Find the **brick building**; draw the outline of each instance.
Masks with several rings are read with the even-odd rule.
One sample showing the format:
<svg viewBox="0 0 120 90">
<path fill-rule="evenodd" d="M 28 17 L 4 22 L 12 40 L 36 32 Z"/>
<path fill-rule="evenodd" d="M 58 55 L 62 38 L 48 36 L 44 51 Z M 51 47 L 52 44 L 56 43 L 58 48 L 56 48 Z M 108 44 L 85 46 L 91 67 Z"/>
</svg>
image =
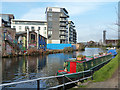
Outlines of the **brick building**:
<svg viewBox="0 0 120 90">
<path fill-rule="evenodd" d="M 111 44 L 115 46 L 116 46 L 118 42 L 118 39 L 114 40 L 115 39 L 111 40 L 113 39 L 109 40 L 111 39 L 106 39 L 105 42 L 107 46 L 107 44 Z"/>
</svg>

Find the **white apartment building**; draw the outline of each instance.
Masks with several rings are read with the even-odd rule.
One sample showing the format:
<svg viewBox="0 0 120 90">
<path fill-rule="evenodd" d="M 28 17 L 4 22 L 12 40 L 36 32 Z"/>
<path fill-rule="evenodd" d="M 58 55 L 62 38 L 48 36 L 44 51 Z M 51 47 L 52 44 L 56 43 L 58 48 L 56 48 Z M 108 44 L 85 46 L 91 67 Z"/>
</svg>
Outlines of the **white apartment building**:
<svg viewBox="0 0 120 90">
<path fill-rule="evenodd" d="M 37 34 L 39 29 L 39 34 L 47 38 L 47 21 L 43 21 L 29 20 L 22 20 L 12 19 L 11 22 L 11 28 L 15 28 L 17 33 L 18 32 L 26 31 L 26 27 L 27 29 L 28 27 L 29 31 L 33 31 L 34 30 Z"/>
</svg>

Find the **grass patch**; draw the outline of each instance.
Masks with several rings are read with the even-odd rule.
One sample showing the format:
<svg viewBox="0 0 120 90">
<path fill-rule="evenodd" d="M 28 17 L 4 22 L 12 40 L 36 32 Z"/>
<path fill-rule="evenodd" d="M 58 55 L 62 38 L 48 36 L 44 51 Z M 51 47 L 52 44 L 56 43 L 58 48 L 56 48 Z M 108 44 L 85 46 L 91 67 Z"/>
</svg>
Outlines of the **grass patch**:
<svg viewBox="0 0 120 90">
<path fill-rule="evenodd" d="M 86 85 L 82 85 L 78 86 L 78 88 L 84 88 L 88 86 Z"/>
<path fill-rule="evenodd" d="M 113 73 L 115 72 L 118 67 L 118 65 L 120 62 L 120 49 L 118 52 L 118 55 L 114 58 L 107 64 L 99 70 L 97 71 L 93 74 L 93 78 L 94 80 L 92 81 L 97 82 L 98 82 L 106 80 L 112 77 Z"/>
</svg>

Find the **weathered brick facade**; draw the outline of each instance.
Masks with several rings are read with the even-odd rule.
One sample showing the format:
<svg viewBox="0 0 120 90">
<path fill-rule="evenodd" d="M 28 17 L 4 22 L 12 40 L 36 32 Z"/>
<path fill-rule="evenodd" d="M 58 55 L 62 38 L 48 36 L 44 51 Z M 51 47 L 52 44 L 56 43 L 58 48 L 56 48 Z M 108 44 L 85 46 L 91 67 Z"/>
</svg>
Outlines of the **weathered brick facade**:
<svg viewBox="0 0 120 90">
<path fill-rule="evenodd" d="M 8 42 L 12 42 L 5 39 L 7 38 L 4 36 L 9 35 L 10 39 L 11 40 L 15 40 L 16 30 L 15 29 L 7 28 L 0 28 L 0 34 L 1 38 L 0 36 L 0 41 L 2 52 L 2 56 L 6 56 L 16 52 L 14 51 L 13 46 L 13 45 Z"/>
</svg>

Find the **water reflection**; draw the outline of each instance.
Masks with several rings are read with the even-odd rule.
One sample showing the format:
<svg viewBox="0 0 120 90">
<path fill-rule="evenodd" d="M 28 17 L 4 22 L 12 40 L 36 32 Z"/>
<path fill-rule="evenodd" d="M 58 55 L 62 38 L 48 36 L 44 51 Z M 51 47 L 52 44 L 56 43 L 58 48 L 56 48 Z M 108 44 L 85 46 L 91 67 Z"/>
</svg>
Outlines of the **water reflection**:
<svg viewBox="0 0 120 90">
<path fill-rule="evenodd" d="M 63 69 L 63 65 L 64 61 L 68 59 L 69 58 L 74 58 L 79 54 L 87 55 L 91 55 L 96 54 L 100 52 L 102 52 L 104 51 L 98 48 L 94 48 L 90 49 L 91 48 L 86 48 L 86 50 L 82 52 L 75 52 L 67 54 L 60 53 L 56 54 L 51 54 L 46 56 L 42 56 L 42 55 L 37 57 L 35 56 L 20 57 L 14 58 L 8 58 L 10 59 L 6 58 L 2 59 L 2 71 L 3 83 L 9 82 L 13 82 L 18 81 L 27 80 L 36 78 L 48 76 L 52 76 L 56 74 L 55 73 L 60 69 Z M 49 82 L 43 81 L 42 82 L 41 86 L 47 86 L 45 85 Z M 22 86 L 18 86 L 16 87 L 20 87 Z"/>
</svg>

